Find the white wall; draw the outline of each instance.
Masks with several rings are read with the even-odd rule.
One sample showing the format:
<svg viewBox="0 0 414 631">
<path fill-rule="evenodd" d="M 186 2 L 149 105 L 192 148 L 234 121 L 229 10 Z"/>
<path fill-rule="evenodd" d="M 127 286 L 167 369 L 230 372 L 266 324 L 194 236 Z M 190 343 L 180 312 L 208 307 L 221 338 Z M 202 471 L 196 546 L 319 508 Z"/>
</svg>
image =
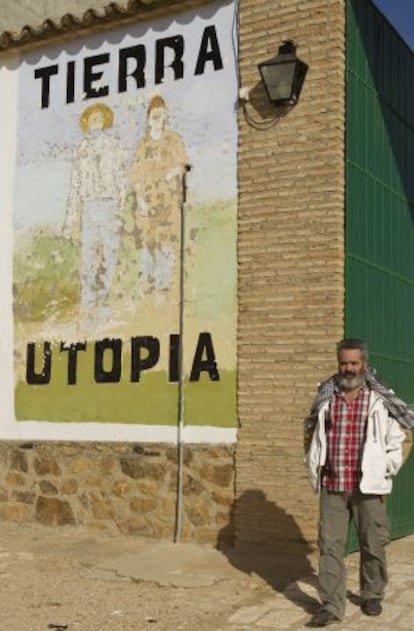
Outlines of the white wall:
<svg viewBox="0 0 414 631">
<path fill-rule="evenodd" d="M 48 129 L 56 128 L 56 138 L 60 138 L 66 119 L 77 122 L 84 106 L 82 93 L 78 91 L 76 103 L 57 104 L 52 100 L 50 107 L 41 108 L 39 88 L 33 70 L 48 64 L 49 55 L 56 59 L 69 54 L 65 46 L 56 47 L 42 51 L 4 54 L 0 58 L 0 94 L 7 94 L 7 99 L 0 99 L 0 206 L 2 213 L 2 245 L 0 249 L 0 288 L 2 299 L 0 314 L 0 402 L 0 440 L 98 440 L 123 441 L 176 442 L 178 435 L 174 417 L 169 425 L 161 418 L 162 425 L 156 425 L 144 418 L 142 424 L 112 421 L 112 417 L 103 420 L 96 415 L 86 423 L 80 419 L 52 418 L 46 414 L 39 419 L 39 414 L 27 415 L 16 412 L 14 398 L 16 367 L 21 365 L 16 353 L 16 341 L 32 335 L 26 321 L 17 326 L 13 318 L 13 256 L 15 252 L 16 236 L 20 229 L 16 221 L 16 191 L 25 190 L 26 186 L 22 172 L 22 158 L 36 165 L 40 164 L 35 154 L 42 142 L 48 142 L 44 132 Z M 210 64 L 206 66 L 206 75 L 193 76 L 193 69 L 201 47 L 200 43 L 206 20 L 211 18 L 210 10 L 201 15 L 198 11 L 194 26 L 189 15 L 180 28 L 188 37 L 186 51 L 189 61 L 184 67 L 192 69 L 180 82 L 166 81 L 162 88 L 181 115 L 176 118 L 185 122 L 184 129 L 177 127 L 185 138 L 194 172 L 206 175 L 210 168 L 219 168 L 221 179 L 223 175 L 223 157 L 227 152 L 235 166 L 237 143 L 234 104 L 237 94 L 234 53 L 232 37 L 233 13 L 234 2 L 224 2 L 216 21 L 225 64 L 217 70 Z M 186 442 L 216 443 L 234 442 L 237 430 L 235 426 L 215 426 L 195 424 L 183 426 L 180 438 Z M 122 32 L 124 38 L 133 37 L 141 41 L 143 28 L 148 39 L 148 50 L 155 50 L 153 43 L 158 33 L 177 28 L 170 20 L 161 19 L 150 33 L 145 25 L 131 26 Z M 120 120 L 127 120 L 132 106 L 132 118 L 138 139 L 144 124 L 145 101 L 140 101 L 137 94 L 131 100 L 126 92 L 123 106 L 126 113 Z M 210 331 L 216 313 L 215 292 L 211 290 L 205 293 L 208 299 L 205 306 L 194 311 L 201 319 L 197 331 Z M 70 105 L 71 116 L 59 119 L 55 127 L 48 121 L 39 127 L 33 121 L 38 117 L 50 114 Z M 198 262 L 203 259 L 211 234 L 202 225 Z M 236 172 L 233 168 L 228 175 L 231 199 L 236 200 Z M 84 37 L 83 44 L 97 50 L 98 35 Z M 106 42 L 106 36 L 102 36 L 100 45 L 120 47 L 119 32 L 113 41 Z M 46 166 L 43 176 L 37 172 L 36 189 L 51 176 Z M 217 155 L 199 149 L 201 141 L 216 147 Z M 236 329 L 229 320 L 232 333 L 226 336 L 226 345 L 223 357 L 233 352 L 235 344 L 227 351 L 227 341 Z M 221 104 L 223 114 L 219 118 L 229 136 L 225 134 L 216 120 L 217 107 Z M 213 107 L 205 94 L 219 94 L 225 100 L 216 99 Z M 28 213 L 39 206 L 29 197 L 27 204 Z M 208 264 L 209 274 L 214 267 L 223 282 L 220 268 Z M 31 121 L 27 135 L 21 124 Z M 113 107 L 117 108 L 120 97 L 115 93 Z M 230 318 L 234 316 L 233 302 L 229 301 Z M 74 59 L 80 55 L 77 44 L 73 49 Z M 229 244 L 225 243 L 226 262 L 228 266 Z M 212 288 L 219 286 L 216 278 L 212 277 Z M 152 93 L 152 83 L 147 90 L 147 101 Z M 33 138 L 33 131 L 41 131 L 40 138 Z M 190 116 L 198 102 L 197 116 Z M 223 218 L 217 224 L 222 233 Z M 197 186 L 191 186 L 188 191 L 198 191 Z M 223 328 L 222 321 L 216 328 L 221 332 Z M 202 282 L 206 284 L 206 274 L 202 273 Z M 206 225 L 213 226 L 210 215 Z M 200 128 L 208 130 L 204 135 L 199 132 Z M 35 255 L 29 264 L 36 265 Z M 200 213 L 195 215 L 198 220 L 204 216 Z M 233 283 L 234 279 L 230 274 L 228 282 Z M 231 368 L 236 364 L 232 355 Z M 219 19 L 224 11 L 226 19 Z M 202 162 L 208 156 L 208 165 Z M 216 173 L 212 180 L 220 179 Z M 46 328 L 49 335 L 49 323 Z"/>
</svg>

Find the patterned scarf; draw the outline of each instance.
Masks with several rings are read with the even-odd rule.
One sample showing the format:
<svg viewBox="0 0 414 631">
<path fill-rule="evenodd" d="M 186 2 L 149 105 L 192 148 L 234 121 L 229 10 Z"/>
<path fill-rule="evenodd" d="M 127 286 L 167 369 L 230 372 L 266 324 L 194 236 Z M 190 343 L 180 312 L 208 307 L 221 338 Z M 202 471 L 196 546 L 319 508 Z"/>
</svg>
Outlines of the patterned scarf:
<svg viewBox="0 0 414 631">
<path fill-rule="evenodd" d="M 375 374 L 375 369 L 368 367 L 366 373 L 366 382 L 369 388 L 381 396 L 384 404 L 390 415 L 396 419 L 403 427 L 410 430 L 414 429 L 414 411 L 405 402 L 395 395 L 394 391 L 378 380 Z M 333 375 L 327 380 L 320 384 L 309 414 L 304 423 L 305 437 L 305 452 L 309 446 L 318 417 L 319 412 L 321 408 L 333 395 L 337 381 L 337 375 Z"/>
</svg>

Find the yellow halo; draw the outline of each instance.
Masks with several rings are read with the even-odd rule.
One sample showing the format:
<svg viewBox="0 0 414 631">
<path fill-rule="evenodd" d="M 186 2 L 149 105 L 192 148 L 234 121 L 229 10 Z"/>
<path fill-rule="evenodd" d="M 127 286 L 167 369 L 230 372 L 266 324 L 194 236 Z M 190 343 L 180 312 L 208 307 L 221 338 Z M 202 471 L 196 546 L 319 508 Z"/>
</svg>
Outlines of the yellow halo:
<svg viewBox="0 0 414 631">
<path fill-rule="evenodd" d="M 111 108 L 106 105 L 102 103 L 95 103 L 85 109 L 81 115 L 79 121 L 80 126 L 83 132 L 86 133 L 89 127 L 89 120 L 91 115 L 96 112 L 100 112 L 102 115 L 104 120 L 104 124 L 103 126 L 105 129 L 111 127 L 113 124 L 114 114 Z"/>
</svg>

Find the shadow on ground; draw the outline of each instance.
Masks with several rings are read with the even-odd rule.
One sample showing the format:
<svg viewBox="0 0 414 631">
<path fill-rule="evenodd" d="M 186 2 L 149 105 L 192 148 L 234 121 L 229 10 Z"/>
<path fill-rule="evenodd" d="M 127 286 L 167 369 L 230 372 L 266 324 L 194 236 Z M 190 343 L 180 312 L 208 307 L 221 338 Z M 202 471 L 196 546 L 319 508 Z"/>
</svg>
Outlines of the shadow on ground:
<svg viewBox="0 0 414 631">
<path fill-rule="evenodd" d="M 257 575 L 277 592 L 283 593 L 285 597 L 310 614 L 319 606 L 319 602 L 313 595 L 317 586 L 317 578 L 310 556 L 315 554 L 315 548 L 306 541 L 294 518 L 275 503 L 267 500 L 265 493 L 259 490 L 251 490 L 243 493 L 233 505 L 230 525 L 221 530 L 218 537 L 217 546 L 233 566 L 251 576 Z"/>
</svg>

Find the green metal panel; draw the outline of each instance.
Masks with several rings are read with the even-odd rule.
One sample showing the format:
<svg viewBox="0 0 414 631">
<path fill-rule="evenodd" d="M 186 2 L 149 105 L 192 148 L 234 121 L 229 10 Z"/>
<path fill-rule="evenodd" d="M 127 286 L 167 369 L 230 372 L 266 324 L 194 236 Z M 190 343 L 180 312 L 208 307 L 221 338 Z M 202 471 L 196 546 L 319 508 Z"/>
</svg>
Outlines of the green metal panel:
<svg viewBox="0 0 414 631">
<path fill-rule="evenodd" d="M 347 0 L 346 139 L 346 335 L 364 338 L 370 347 L 370 362 L 377 370 L 379 375 L 406 401 L 414 404 L 414 106 L 414 54 L 369 0 Z M 398 537 L 414 532 L 414 458 L 412 454 L 395 481 L 394 492 L 388 503 L 392 535 Z M 348 548 L 355 548 L 355 537 L 351 535 Z"/>
</svg>

